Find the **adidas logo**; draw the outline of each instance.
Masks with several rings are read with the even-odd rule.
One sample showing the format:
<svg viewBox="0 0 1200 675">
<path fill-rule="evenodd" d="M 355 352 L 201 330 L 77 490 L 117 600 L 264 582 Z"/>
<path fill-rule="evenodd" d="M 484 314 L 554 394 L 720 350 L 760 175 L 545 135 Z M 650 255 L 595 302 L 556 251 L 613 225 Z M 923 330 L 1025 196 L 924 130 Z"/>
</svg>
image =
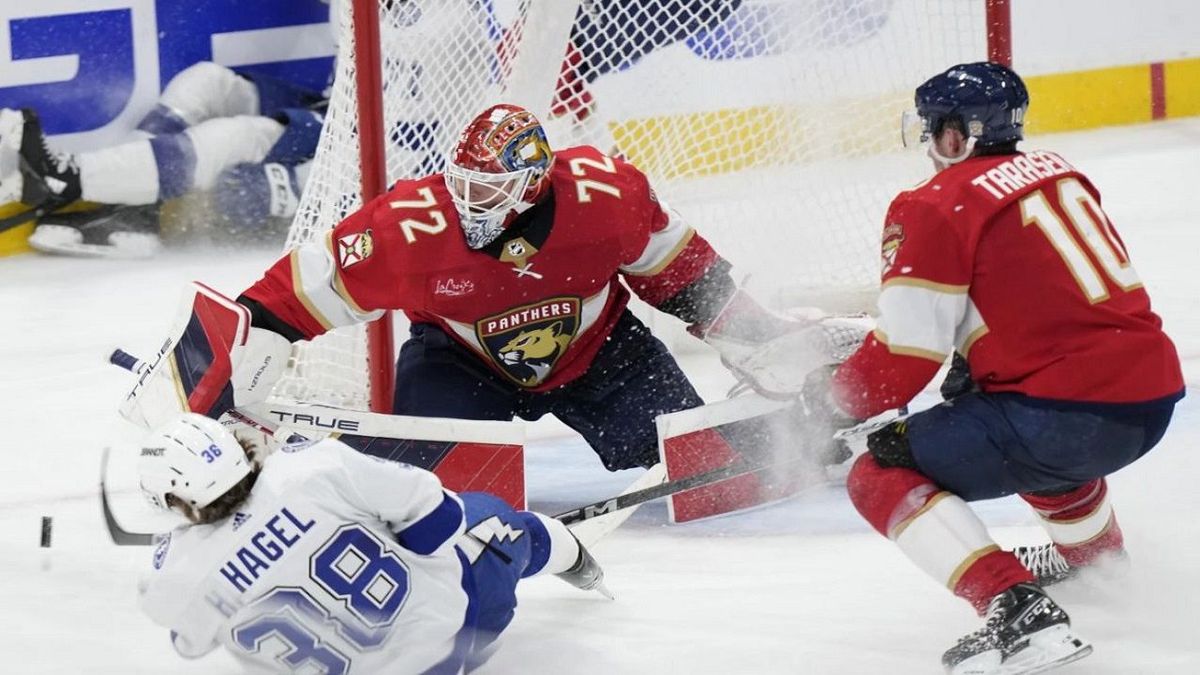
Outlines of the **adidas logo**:
<svg viewBox="0 0 1200 675">
<path fill-rule="evenodd" d="M 236 512 L 233 517 L 232 526 L 232 530 L 236 531 L 251 518 L 251 515 L 243 512 Z"/>
</svg>

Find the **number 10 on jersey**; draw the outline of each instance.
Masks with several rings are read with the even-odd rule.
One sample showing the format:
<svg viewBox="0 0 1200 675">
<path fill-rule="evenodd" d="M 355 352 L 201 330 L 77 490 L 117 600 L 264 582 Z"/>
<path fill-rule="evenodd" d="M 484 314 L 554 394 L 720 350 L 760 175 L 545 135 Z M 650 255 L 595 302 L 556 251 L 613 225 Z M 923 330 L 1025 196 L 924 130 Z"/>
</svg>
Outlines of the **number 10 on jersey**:
<svg viewBox="0 0 1200 675">
<path fill-rule="evenodd" d="M 1057 180 L 1055 197 L 1062 212 L 1066 214 L 1069 226 L 1086 245 L 1114 285 L 1126 291 L 1141 287 L 1141 282 L 1109 220 L 1097 201 L 1075 177 Z M 1068 226 L 1052 206 L 1043 190 L 1036 190 L 1020 200 L 1023 225 L 1036 225 L 1059 254 L 1090 303 L 1095 304 L 1108 300 L 1109 293 L 1100 273 L 1069 231 Z"/>
</svg>

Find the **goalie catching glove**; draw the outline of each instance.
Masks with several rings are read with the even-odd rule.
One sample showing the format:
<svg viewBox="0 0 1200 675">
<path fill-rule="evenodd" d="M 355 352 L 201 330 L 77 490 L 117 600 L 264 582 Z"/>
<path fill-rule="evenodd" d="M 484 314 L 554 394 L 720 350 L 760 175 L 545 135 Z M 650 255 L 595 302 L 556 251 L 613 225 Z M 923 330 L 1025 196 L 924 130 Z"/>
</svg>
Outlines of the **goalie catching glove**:
<svg viewBox="0 0 1200 675">
<path fill-rule="evenodd" d="M 743 291 L 737 290 L 715 320 L 705 327 L 692 326 L 691 332 L 716 349 L 727 367 L 743 382 L 767 398 L 796 398 L 804 388 L 809 374 L 822 367 L 840 364 L 858 349 L 873 326 L 870 318 L 864 315 L 829 316 L 814 308 L 805 312 L 802 318 L 788 318 L 765 309 Z"/>
<path fill-rule="evenodd" d="M 188 286 L 175 328 L 121 406 L 120 411 L 125 418 L 146 428 L 156 428 L 177 417 L 179 413 L 194 412 L 216 419 L 233 407 L 242 407 L 263 401 L 284 372 L 291 352 L 291 343 L 279 334 L 250 325 L 250 312 L 246 307 L 199 283 Z"/>
</svg>

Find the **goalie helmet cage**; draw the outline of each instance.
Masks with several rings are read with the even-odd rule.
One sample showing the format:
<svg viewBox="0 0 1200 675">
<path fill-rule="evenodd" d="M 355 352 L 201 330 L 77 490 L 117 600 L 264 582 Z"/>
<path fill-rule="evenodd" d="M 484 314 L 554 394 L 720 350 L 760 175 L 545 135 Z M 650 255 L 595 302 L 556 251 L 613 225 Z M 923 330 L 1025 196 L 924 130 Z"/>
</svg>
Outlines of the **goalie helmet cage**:
<svg viewBox="0 0 1200 675">
<path fill-rule="evenodd" d="M 331 21 L 338 35 L 337 67 L 324 129 L 299 209 L 288 236 L 287 249 L 323 237 L 339 220 L 396 180 L 440 171 L 461 127 L 488 104 L 504 101 L 525 105 L 543 120 L 553 147 L 587 143 L 625 156 L 649 176 L 659 195 L 709 238 L 740 269 L 754 269 L 754 288 L 776 306 L 815 304 L 834 309 L 862 309 L 878 281 L 878 234 L 889 199 L 928 173 L 925 157 L 895 151 L 900 112 L 910 106 L 915 84 L 957 62 L 980 60 L 1011 62 L 1007 0 L 343 0 L 332 4 Z M 395 323 L 390 315 L 367 328 L 338 329 L 297 348 L 291 370 L 274 392 L 277 398 L 388 412 L 391 406 Z"/>
</svg>

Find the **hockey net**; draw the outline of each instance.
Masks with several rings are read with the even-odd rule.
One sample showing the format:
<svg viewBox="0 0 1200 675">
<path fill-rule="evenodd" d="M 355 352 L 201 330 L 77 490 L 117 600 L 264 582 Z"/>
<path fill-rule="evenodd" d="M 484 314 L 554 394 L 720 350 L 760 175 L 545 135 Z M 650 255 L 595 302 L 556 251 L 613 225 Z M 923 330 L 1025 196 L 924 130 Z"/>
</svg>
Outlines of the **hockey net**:
<svg viewBox="0 0 1200 675">
<path fill-rule="evenodd" d="M 544 120 L 553 147 L 586 143 L 626 156 L 650 177 L 659 195 L 703 233 L 737 268 L 754 271 L 750 286 L 775 306 L 813 304 L 835 309 L 864 308 L 878 279 L 878 235 L 889 198 L 928 173 L 928 161 L 918 153 L 898 153 L 899 119 L 917 83 L 954 63 L 987 58 L 986 0 L 373 0 L 333 4 L 340 46 L 330 107 L 313 169 L 287 242 L 289 248 L 320 236 L 361 203 L 360 151 L 384 163 L 387 182 L 441 170 L 460 129 L 485 106 L 502 100 L 526 105 Z M 303 347 L 276 396 L 367 409 L 373 372 L 392 368 L 389 356 L 368 365 L 362 329 L 338 330 Z M 379 14 L 380 92 L 360 92 L 356 80 L 356 50 L 353 7 L 375 6 Z M 382 149 L 359 149 L 359 100 L 382 99 Z"/>
</svg>

